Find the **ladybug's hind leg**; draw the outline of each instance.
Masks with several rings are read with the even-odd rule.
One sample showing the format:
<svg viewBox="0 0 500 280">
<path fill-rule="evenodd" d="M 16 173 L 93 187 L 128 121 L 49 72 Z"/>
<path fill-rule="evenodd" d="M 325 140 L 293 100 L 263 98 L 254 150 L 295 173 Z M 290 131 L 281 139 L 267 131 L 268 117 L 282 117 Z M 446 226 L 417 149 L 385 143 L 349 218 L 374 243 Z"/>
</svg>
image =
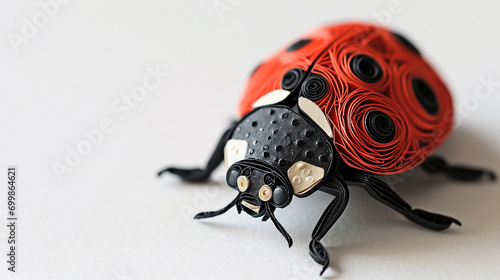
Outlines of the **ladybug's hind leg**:
<svg viewBox="0 0 500 280">
<path fill-rule="evenodd" d="M 448 228 L 453 222 L 461 227 L 461 223 L 457 220 L 451 217 L 429 212 L 419 209 L 414 209 L 383 181 L 378 178 L 366 173 L 354 171 L 350 171 L 346 176 L 346 180 L 349 182 L 360 184 L 368 193 L 370 195 L 377 200 L 385 204 L 398 212 L 414 223 L 430 229 L 440 231 Z"/>
<path fill-rule="evenodd" d="M 164 173 L 169 172 L 177 175 L 186 181 L 195 182 L 203 182 L 207 180 L 211 174 L 218 166 L 222 162 L 224 158 L 224 148 L 227 142 L 230 138 L 234 128 L 236 124 L 233 124 L 230 128 L 225 131 L 215 149 L 205 168 L 203 169 L 198 168 L 192 169 L 187 169 L 181 168 L 171 167 L 161 170 L 158 174 L 159 177 Z"/>
<path fill-rule="evenodd" d="M 429 156 L 421 165 L 424 170 L 430 173 L 444 173 L 449 177 L 453 179 L 464 181 L 478 181 L 485 177 L 492 181 L 496 180 L 496 177 L 495 173 L 489 170 L 482 169 L 464 166 L 457 166 L 448 164 L 445 159 L 439 156 Z"/>
<path fill-rule="evenodd" d="M 313 231 L 312 235 L 312 239 L 309 245 L 309 254 L 317 263 L 323 266 L 320 276 L 324 272 L 329 265 L 330 258 L 328 252 L 320 241 L 335 223 L 344 211 L 348 202 L 349 194 L 348 188 L 341 175 L 337 173 L 333 178 L 320 188 L 320 190 L 335 196 L 334 200 L 330 203 L 320 218 Z"/>
</svg>

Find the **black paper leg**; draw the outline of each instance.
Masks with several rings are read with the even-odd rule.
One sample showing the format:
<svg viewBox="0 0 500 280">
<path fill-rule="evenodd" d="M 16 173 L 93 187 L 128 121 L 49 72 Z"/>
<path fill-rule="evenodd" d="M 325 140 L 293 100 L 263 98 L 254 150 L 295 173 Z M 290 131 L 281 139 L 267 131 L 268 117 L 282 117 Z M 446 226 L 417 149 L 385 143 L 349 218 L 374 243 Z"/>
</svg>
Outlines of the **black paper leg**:
<svg viewBox="0 0 500 280">
<path fill-rule="evenodd" d="M 217 167 L 221 163 L 224 158 L 224 149 L 226 142 L 230 139 L 234 126 L 225 131 L 215 149 L 205 168 L 203 169 L 198 168 L 192 169 L 186 169 L 171 167 L 161 170 L 158 174 L 160 177 L 163 173 L 168 172 L 175 174 L 182 178 L 183 180 L 193 182 L 202 182 L 207 180 L 211 174 Z"/>
<path fill-rule="evenodd" d="M 496 180 L 496 176 L 494 172 L 487 170 L 476 168 L 464 166 L 449 165 L 443 157 L 437 156 L 429 156 L 421 165 L 423 169 L 430 173 L 444 173 L 449 177 L 453 179 L 464 181 L 478 181 L 485 177 L 492 181 Z"/>
<path fill-rule="evenodd" d="M 202 212 L 195 215 L 194 219 L 201 219 L 214 217 L 225 213 L 226 212 L 235 205 L 238 200 L 239 200 L 240 196 L 238 195 L 237 197 L 226 206 L 223 208 L 219 210 L 215 211 Z"/>
<path fill-rule="evenodd" d="M 411 221 L 422 226 L 438 231 L 446 229 L 453 223 L 461 226 L 461 223 L 457 220 L 451 217 L 429 212 L 419 209 L 414 209 L 384 182 L 378 178 L 368 174 L 359 172 L 353 172 L 348 175 L 347 180 L 348 181 L 362 184 L 362 186 L 372 197 L 397 211 Z"/>
<path fill-rule="evenodd" d="M 278 230 L 285 238 L 286 239 L 289 246 L 290 248 L 293 244 L 293 241 L 291 237 L 285 229 L 279 222 L 274 215 L 273 211 L 274 211 L 271 207 L 269 203 L 265 203 L 266 214 L 264 218 L 261 220 L 265 221 L 270 217 L 273 223 Z"/>
<path fill-rule="evenodd" d="M 344 211 L 348 201 L 349 193 L 347 186 L 340 175 L 336 174 L 332 179 L 319 189 L 335 196 L 334 200 L 330 203 L 322 215 L 314 229 L 312 235 L 312 239 L 309 245 L 309 254 L 317 263 L 323 266 L 320 276 L 325 271 L 329 264 L 330 257 L 326 249 L 320 241 L 335 223 Z"/>
</svg>

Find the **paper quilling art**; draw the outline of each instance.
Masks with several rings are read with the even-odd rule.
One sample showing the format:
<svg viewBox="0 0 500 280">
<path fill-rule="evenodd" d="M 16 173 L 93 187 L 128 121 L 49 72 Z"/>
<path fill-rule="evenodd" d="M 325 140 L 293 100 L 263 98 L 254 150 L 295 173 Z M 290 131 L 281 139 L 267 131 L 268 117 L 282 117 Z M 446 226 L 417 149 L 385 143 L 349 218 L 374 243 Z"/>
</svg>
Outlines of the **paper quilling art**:
<svg viewBox="0 0 500 280">
<path fill-rule="evenodd" d="M 194 219 L 203 219 L 221 215 L 234 206 L 240 214 L 242 210 L 251 216 L 265 221 L 270 219 L 291 247 L 293 240 L 274 215 L 275 209 L 288 206 L 294 197 L 305 198 L 317 191 L 332 195 L 333 199 L 324 212 L 313 230 L 309 248 L 310 256 L 323 267 L 322 274 L 329 264 L 329 254 L 320 241 L 343 213 L 349 198 L 348 185 L 361 186 L 374 198 L 395 210 L 414 223 L 435 230 L 444 230 L 452 224 L 461 225 L 459 221 L 451 217 L 413 208 L 385 183 L 384 176 L 403 172 L 418 167 L 432 173 L 443 173 L 454 179 L 473 181 L 486 177 L 496 179 L 491 171 L 450 165 L 441 157 L 429 155 L 450 135 L 453 123 L 453 109 L 451 96 L 443 82 L 413 44 L 402 36 L 381 27 L 359 23 L 351 23 L 323 27 L 307 33 L 292 45 L 283 49 L 260 64 L 251 75 L 239 105 L 240 120 L 232 125 L 223 135 L 205 169 L 168 168 L 158 173 L 170 172 L 187 181 L 201 182 L 207 180 L 214 169 L 224 160 L 227 170 L 226 183 L 237 192 L 236 198 L 221 210 L 198 213 Z"/>
</svg>

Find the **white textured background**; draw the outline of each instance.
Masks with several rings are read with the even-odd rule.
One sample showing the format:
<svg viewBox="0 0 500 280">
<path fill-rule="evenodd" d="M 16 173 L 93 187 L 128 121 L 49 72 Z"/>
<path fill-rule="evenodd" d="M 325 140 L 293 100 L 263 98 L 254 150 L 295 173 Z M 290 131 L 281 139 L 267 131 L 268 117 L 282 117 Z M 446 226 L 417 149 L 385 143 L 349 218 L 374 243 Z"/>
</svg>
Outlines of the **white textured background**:
<svg viewBox="0 0 500 280">
<path fill-rule="evenodd" d="M 500 47 L 498 1 L 374 1 L 212 1 L 118 1 L 114 0 L 73 1 L 60 5 L 47 22 L 15 46 L 9 41 L 16 35 L 21 36 L 26 19 L 31 22 L 44 11 L 37 1 L 2 1 L 0 5 L 0 125 L 0 172 L 4 174 L 7 165 L 17 165 L 19 169 L 18 273 L 7 272 L 6 255 L 6 226 L 0 226 L 0 279 L 315 279 L 321 269 L 308 256 L 309 237 L 316 221 L 332 198 L 318 193 L 307 199 L 297 200 L 276 215 L 295 240 L 294 246 L 289 250 L 284 239 L 270 222 L 264 223 L 233 211 L 202 223 L 191 219 L 197 211 L 217 209 L 227 204 L 236 194 L 224 184 L 222 169 L 214 177 L 214 182 L 207 185 L 186 184 L 171 176 L 156 179 L 155 172 L 167 165 L 204 165 L 220 134 L 236 112 L 236 105 L 248 74 L 259 61 L 298 38 L 304 31 L 322 24 L 353 19 L 360 19 L 389 26 L 409 37 L 435 66 L 452 91 L 461 123 L 438 152 L 453 162 L 475 164 L 499 170 Z M 332 256 L 330 276 L 344 279 L 500 279 L 500 185 L 496 183 L 467 184 L 429 176 L 417 170 L 407 179 L 394 185 L 398 192 L 414 206 L 458 217 L 464 225 L 438 233 L 416 226 L 358 189 L 352 189 L 350 202 L 345 213 L 323 241 Z M 65 163 L 68 147 L 73 149 L 86 138 L 81 131 L 96 129 L 105 118 L 112 120 L 114 129 L 60 181 L 53 169 L 54 162 Z M 170 74 L 125 117 L 109 107 L 141 83 L 148 74 L 146 68 L 158 66 Z M 0 221 L 6 217 L 6 190 L 3 186 L 0 196 Z M 232 4 L 232 9 L 219 16 L 213 3 Z M 489 88 L 482 86 L 481 79 L 497 81 Z M 487 97 L 480 100 L 474 95 L 477 88 Z"/>
</svg>

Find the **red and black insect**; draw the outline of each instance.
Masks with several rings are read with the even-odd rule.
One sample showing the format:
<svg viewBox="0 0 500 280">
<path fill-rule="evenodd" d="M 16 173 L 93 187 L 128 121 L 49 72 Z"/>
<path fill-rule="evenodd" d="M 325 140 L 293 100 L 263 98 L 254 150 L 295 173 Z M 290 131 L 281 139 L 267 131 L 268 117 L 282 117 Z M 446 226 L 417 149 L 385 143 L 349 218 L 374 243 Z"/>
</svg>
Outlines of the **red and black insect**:
<svg viewBox="0 0 500 280">
<path fill-rule="evenodd" d="M 320 28 L 304 35 L 300 40 L 266 60 L 255 69 L 247 85 L 239 108 L 241 119 L 226 131 L 207 165 L 204 169 L 190 169 L 168 168 L 158 173 L 171 172 L 185 180 L 198 182 L 207 180 L 213 170 L 224 160 L 228 171 L 226 177 L 227 184 L 239 193 L 224 209 L 196 214 L 195 220 L 221 215 L 235 205 L 238 212 L 244 211 L 254 217 L 262 217 L 263 222 L 270 219 L 291 246 L 292 238 L 274 216 L 274 210 L 288 206 L 293 197 L 305 198 L 318 190 L 334 196 L 313 231 L 309 249 L 311 257 L 325 269 L 329 264 L 329 255 L 320 241 L 344 211 L 349 197 L 348 184 L 363 187 L 372 197 L 394 209 L 413 222 L 434 230 L 444 230 L 454 223 L 461 226 L 459 221 L 450 217 L 413 208 L 393 191 L 382 179 L 386 175 L 400 173 L 419 166 L 431 173 L 444 173 L 454 179 L 473 181 L 486 176 L 493 180 L 496 176 L 490 171 L 449 165 L 441 157 L 429 156 L 448 136 L 452 129 L 453 117 L 452 101 L 448 90 L 434 70 L 423 58 L 415 46 L 402 36 L 381 27 L 359 23 L 351 23 Z"/>
</svg>

